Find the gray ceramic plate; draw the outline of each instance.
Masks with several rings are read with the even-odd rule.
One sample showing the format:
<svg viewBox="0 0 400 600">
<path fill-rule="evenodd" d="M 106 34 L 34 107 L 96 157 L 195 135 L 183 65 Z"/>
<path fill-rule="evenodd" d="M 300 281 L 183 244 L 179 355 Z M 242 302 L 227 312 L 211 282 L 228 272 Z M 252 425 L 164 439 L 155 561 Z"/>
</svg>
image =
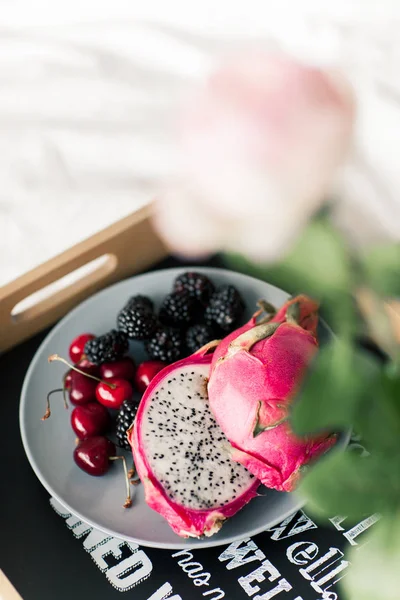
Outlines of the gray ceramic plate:
<svg viewBox="0 0 400 600">
<path fill-rule="evenodd" d="M 61 397 L 53 396 L 52 415 L 48 421 L 41 422 L 48 390 L 59 387 L 65 368 L 61 363 L 48 364 L 47 357 L 54 352 L 67 358 L 69 343 L 77 334 L 84 332 L 102 333 L 115 326 L 116 315 L 128 297 L 138 293 L 148 295 L 158 302 L 170 291 L 174 278 L 188 268 L 157 271 L 134 277 L 116 284 L 91 297 L 76 308 L 58 323 L 41 344 L 27 372 L 22 391 L 20 410 L 20 423 L 22 438 L 26 453 L 34 471 L 45 488 L 70 511 L 91 525 L 109 534 L 146 546 L 174 549 L 189 547 L 207 547 L 227 544 L 256 534 L 279 522 L 302 506 L 302 501 L 294 494 L 282 493 L 260 487 L 260 495 L 223 526 L 219 533 L 203 540 L 181 539 L 172 531 L 165 520 L 145 504 L 142 486 L 133 487 L 134 503 L 132 509 L 123 509 L 124 483 L 121 470 L 115 464 L 105 476 L 97 478 L 87 475 L 76 466 L 72 458 L 75 436 L 69 424 L 70 411 L 64 411 Z M 257 279 L 237 273 L 219 269 L 201 268 L 217 284 L 231 283 L 237 287 L 246 299 L 249 319 L 259 298 L 264 298 L 279 307 L 288 297 L 286 293 Z M 145 358 L 141 343 L 132 343 L 131 354 L 139 361 Z M 323 322 L 320 326 L 320 340 L 331 335 Z"/>
</svg>

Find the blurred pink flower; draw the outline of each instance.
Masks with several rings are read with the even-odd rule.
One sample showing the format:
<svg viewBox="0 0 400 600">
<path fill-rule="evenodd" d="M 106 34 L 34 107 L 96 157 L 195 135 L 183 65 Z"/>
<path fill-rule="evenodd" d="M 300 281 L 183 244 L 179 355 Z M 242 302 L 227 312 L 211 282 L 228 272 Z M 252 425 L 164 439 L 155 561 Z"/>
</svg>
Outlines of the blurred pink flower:
<svg viewBox="0 0 400 600">
<path fill-rule="evenodd" d="M 178 252 L 190 255 L 199 255 L 221 249 L 239 251 L 256 260 L 274 260 L 284 252 L 312 214 L 328 196 L 336 171 L 344 159 L 350 144 L 355 111 L 351 88 L 339 74 L 305 66 L 287 57 L 275 54 L 251 53 L 237 58 L 223 65 L 194 96 L 187 106 L 182 121 L 180 144 L 182 159 L 181 180 L 159 197 L 157 204 L 156 225 L 167 243 Z"/>
</svg>

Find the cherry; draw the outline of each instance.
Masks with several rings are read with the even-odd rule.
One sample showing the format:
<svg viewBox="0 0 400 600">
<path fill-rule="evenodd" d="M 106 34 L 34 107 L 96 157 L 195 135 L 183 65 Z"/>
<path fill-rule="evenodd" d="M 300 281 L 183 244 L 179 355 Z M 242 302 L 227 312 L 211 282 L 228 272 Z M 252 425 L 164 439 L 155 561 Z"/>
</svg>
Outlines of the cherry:
<svg viewBox="0 0 400 600">
<path fill-rule="evenodd" d="M 89 437 L 100 435 L 106 432 L 110 425 L 110 415 L 105 407 L 96 402 L 89 402 L 89 403 L 75 407 L 71 414 L 71 425 L 78 438 L 82 440 Z"/>
<path fill-rule="evenodd" d="M 76 337 L 71 343 L 69 347 L 69 355 L 73 363 L 77 363 L 81 361 L 84 356 L 84 349 L 86 342 L 95 338 L 96 336 L 90 333 L 85 333 Z"/>
<path fill-rule="evenodd" d="M 109 408 L 113 408 L 118 409 L 124 401 L 132 396 L 133 392 L 132 385 L 126 380 L 119 378 L 114 378 L 103 381 L 92 373 L 98 368 L 93 365 L 80 368 L 76 366 L 72 366 L 63 358 L 55 354 L 48 356 L 48 362 L 58 361 L 62 362 L 68 366 L 73 370 L 70 392 L 70 400 L 75 404 L 84 404 L 91 400 L 98 399 L 100 403 Z M 97 384 L 92 383 L 97 381 Z"/>
<path fill-rule="evenodd" d="M 136 373 L 135 380 L 135 384 L 138 390 L 143 393 L 149 384 L 156 374 L 164 368 L 166 364 L 160 361 L 154 360 L 150 360 L 142 363 L 138 366 Z"/>
<path fill-rule="evenodd" d="M 131 398 L 133 391 L 132 385 L 126 380 L 118 378 L 112 378 L 106 381 L 101 381 L 96 388 L 96 399 L 104 406 L 115 409 L 120 408 L 124 400 Z"/>
<path fill-rule="evenodd" d="M 96 390 L 97 384 L 95 380 L 87 377 L 87 374 L 83 374 L 72 370 L 71 377 L 71 383 L 69 391 L 69 398 L 72 403 L 76 405 L 81 405 L 92 401 L 96 399 Z"/>
<path fill-rule="evenodd" d="M 80 363 L 73 366 L 78 367 L 80 369 L 84 368 L 85 369 L 87 368 L 89 373 L 93 375 L 98 376 L 100 372 L 99 367 L 99 366 L 92 363 L 88 360 L 84 358 L 79 362 Z"/>
<path fill-rule="evenodd" d="M 85 360 L 83 362 L 79 367 L 73 366 L 64 359 L 56 354 L 48 356 L 48 362 L 59 361 L 67 365 L 70 369 L 64 377 L 64 388 L 69 390 L 69 397 L 71 402 L 76 405 L 83 404 L 96 399 L 96 395 L 95 393 L 97 382 L 101 380 L 97 377 L 99 371 L 97 366 Z"/>
<path fill-rule="evenodd" d="M 50 396 L 56 392 L 62 392 L 64 401 L 64 407 L 68 409 L 67 393 L 72 404 L 81 405 L 96 399 L 96 382 L 91 377 L 97 373 L 97 367 L 87 362 L 82 366 L 80 372 L 75 371 L 74 368 L 69 369 L 63 376 L 63 388 L 51 390 L 48 394 L 47 397 L 46 411 L 41 420 L 46 420 L 51 416 L 50 403 Z"/>
<path fill-rule="evenodd" d="M 68 391 L 71 387 L 72 383 L 72 373 L 73 371 L 71 369 L 65 373 L 63 380 L 64 389 Z"/>
<path fill-rule="evenodd" d="M 116 447 L 108 438 L 101 436 L 96 436 L 80 441 L 74 450 L 73 456 L 76 463 L 80 468 L 89 474 L 95 476 L 100 476 L 106 473 L 110 466 L 110 457 L 116 454 Z"/>
<path fill-rule="evenodd" d="M 95 377 L 100 373 L 97 366 L 93 364 L 86 360 L 82 360 L 79 366 L 79 370 L 85 374 L 89 374 Z M 65 374 L 63 378 L 63 386 L 66 391 L 71 389 L 74 378 L 73 374 L 78 372 L 70 368 Z"/>
<path fill-rule="evenodd" d="M 104 363 L 100 366 L 100 372 L 101 378 L 107 380 L 113 378 L 123 379 L 128 380 L 133 380 L 135 375 L 136 367 L 135 362 L 129 357 L 124 357 L 119 360 L 114 362 Z"/>
<path fill-rule="evenodd" d="M 128 473 L 126 465 L 125 457 L 121 456 L 115 456 L 116 447 L 108 438 L 101 436 L 94 436 L 81 441 L 74 449 L 73 458 L 78 467 L 87 473 L 94 476 L 100 476 L 105 474 L 108 470 L 112 461 L 118 460 L 122 460 L 125 474 L 126 498 L 124 508 L 129 508 L 132 504 L 130 492 Z"/>
</svg>

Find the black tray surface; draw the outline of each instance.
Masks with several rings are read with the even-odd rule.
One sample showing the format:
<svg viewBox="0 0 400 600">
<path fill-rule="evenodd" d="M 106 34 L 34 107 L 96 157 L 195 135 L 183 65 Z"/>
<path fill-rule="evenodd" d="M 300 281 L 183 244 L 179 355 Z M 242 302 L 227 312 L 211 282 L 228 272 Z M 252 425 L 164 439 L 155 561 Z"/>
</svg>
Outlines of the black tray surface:
<svg viewBox="0 0 400 600">
<path fill-rule="evenodd" d="M 1 416 L 2 478 L 0 500 L 0 566 L 24 600 L 58 600 L 85 599 L 110 600 L 123 597 L 139 600 L 215 600 L 222 598 L 233 600 L 281 598 L 287 600 L 317 600 L 322 597 L 332 600 L 341 598 L 337 583 L 351 568 L 343 555 L 345 546 L 362 544 L 363 533 L 378 517 L 371 516 L 358 525 L 336 516 L 322 525 L 314 523 L 304 512 L 300 511 L 276 527 L 242 543 L 208 549 L 178 552 L 140 547 L 104 535 L 81 522 L 51 499 L 34 474 L 25 455 L 20 437 L 18 414 L 20 393 L 25 374 L 35 352 L 48 331 L 44 331 L 0 357 L 1 391 L 0 412 Z M 154 268 L 185 266 L 184 262 L 169 257 Z M 219 257 L 213 257 L 205 266 L 224 266 Z"/>
</svg>

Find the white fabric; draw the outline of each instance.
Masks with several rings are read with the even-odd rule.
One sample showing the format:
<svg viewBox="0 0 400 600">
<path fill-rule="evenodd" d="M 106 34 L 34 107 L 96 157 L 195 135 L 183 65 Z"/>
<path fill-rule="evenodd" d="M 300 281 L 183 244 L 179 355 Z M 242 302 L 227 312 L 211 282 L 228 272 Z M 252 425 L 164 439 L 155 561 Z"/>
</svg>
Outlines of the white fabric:
<svg viewBox="0 0 400 600">
<path fill-rule="evenodd" d="M 164 0 L 95 0 L 61 2 L 38 0 L 0 0 L 0 286 L 142 205 L 155 194 L 161 182 L 174 171 L 173 118 L 191 85 L 206 75 L 221 56 L 251 45 L 278 45 L 297 56 L 318 64 L 334 64 L 345 70 L 352 79 L 359 100 L 360 112 L 356 137 L 357 161 L 348 167 L 345 180 L 337 185 L 345 201 L 342 213 L 363 226 L 370 236 L 400 236 L 400 51 L 400 1 L 394 0 L 204 0 L 199 2 Z"/>
</svg>

